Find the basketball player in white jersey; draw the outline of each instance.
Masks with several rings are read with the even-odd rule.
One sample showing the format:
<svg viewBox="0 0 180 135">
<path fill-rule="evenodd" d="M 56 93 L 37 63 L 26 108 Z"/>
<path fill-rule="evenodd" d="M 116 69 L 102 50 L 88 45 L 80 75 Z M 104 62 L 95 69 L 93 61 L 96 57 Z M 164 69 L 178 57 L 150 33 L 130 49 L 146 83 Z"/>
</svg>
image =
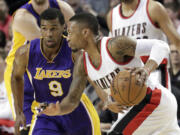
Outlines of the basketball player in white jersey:
<svg viewBox="0 0 180 135">
<path fill-rule="evenodd" d="M 167 38 L 171 43 L 176 45 L 179 49 L 180 51 L 180 36 L 176 31 L 174 26 L 167 13 L 166 14 L 166 10 L 159 2 L 152 0 L 119 0 L 120 4 L 115 7 L 111 10 L 107 16 L 107 20 L 108 26 L 112 36 L 117 36 L 124 35 L 138 39 L 157 39 L 162 40 L 167 42 Z M 162 85 L 171 90 L 170 82 L 169 73 L 167 68 L 169 67 L 168 59 L 164 59 L 164 60 L 156 71 L 152 73 L 150 77 L 154 78 L 155 81 L 159 81 Z M 147 58 L 148 57 L 142 57 L 143 61 L 146 62 Z"/>
<path fill-rule="evenodd" d="M 109 101 L 108 96 L 110 93 L 110 85 L 115 75 L 119 72 L 128 68 L 135 68 L 131 71 L 137 76 L 137 82 L 141 85 L 146 82 L 147 87 L 147 93 L 143 101 L 139 104 L 122 111 L 125 113 L 120 113 L 118 117 L 117 125 L 110 129 L 114 131 L 109 135 L 180 135 L 180 130 L 177 124 L 177 103 L 175 97 L 164 87 L 158 83 L 153 84 L 149 78 L 147 81 L 148 74 L 157 68 L 161 62 L 169 53 L 169 47 L 165 42 L 153 39 L 143 39 L 135 41 L 125 36 L 119 36 L 114 38 L 104 37 L 100 40 L 97 40 L 98 32 L 98 23 L 95 17 L 88 13 L 82 13 L 74 16 L 70 19 L 70 23 L 68 29 L 68 41 L 70 46 L 74 52 L 84 49 L 76 62 L 73 74 L 73 82 L 71 83 L 70 92 L 60 103 L 56 101 L 56 104 L 49 104 L 41 113 L 51 116 L 68 114 L 74 110 L 80 102 L 80 98 L 86 85 L 88 79 L 96 89 L 98 94 L 102 100 L 108 104 L 109 109 L 115 112 L 121 112 L 123 108 L 115 102 Z M 145 66 L 139 57 L 144 55 L 148 55 L 150 56 Z M 161 50 L 161 55 L 159 55 L 159 50 Z"/>
</svg>

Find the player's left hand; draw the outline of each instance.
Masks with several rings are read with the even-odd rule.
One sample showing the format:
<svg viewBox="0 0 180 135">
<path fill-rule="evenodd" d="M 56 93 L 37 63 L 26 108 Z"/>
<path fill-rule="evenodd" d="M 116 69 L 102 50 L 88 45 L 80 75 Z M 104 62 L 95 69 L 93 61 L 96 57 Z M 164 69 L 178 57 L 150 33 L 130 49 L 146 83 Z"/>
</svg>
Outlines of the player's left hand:
<svg viewBox="0 0 180 135">
<path fill-rule="evenodd" d="M 106 101 L 105 100 L 103 110 L 109 109 L 111 111 L 115 113 L 124 113 L 125 110 L 127 110 L 127 107 L 121 105 L 117 102 L 113 101 L 112 100 L 111 96 L 108 95 Z"/>
<path fill-rule="evenodd" d="M 47 105 L 45 104 L 47 103 L 41 103 L 39 107 L 40 111 L 41 110 L 39 114 L 39 115 L 44 114 L 50 116 L 56 116 L 60 114 L 60 104 L 58 100 L 56 103 L 57 104 L 51 103 Z"/>
<path fill-rule="evenodd" d="M 136 76 L 137 84 L 141 86 L 143 86 L 145 82 L 146 82 L 148 77 L 149 77 L 149 72 L 147 71 L 148 70 L 143 67 L 136 67 L 138 68 L 134 68 L 130 69 L 133 76 L 134 74 Z"/>
</svg>

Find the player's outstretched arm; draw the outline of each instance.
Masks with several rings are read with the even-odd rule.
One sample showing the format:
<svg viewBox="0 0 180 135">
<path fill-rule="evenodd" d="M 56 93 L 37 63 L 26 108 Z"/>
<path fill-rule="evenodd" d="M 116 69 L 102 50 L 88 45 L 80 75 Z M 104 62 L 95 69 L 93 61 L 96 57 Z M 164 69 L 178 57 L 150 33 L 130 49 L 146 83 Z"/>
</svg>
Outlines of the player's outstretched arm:
<svg viewBox="0 0 180 135">
<path fill-rule="evenodd" d="M 19 126 L 22 125 L 25 127 L 25 117 L 23 113 L 23 108 L 24 90 L 24 75 L 26 68 L 28 60 L 28 50 L 29 45 L 25 45 L 21 47 L 20 47 L 16 53 L 14 62 L 13 67 L 12 75 L 11 80 L 12 91 L 14 99 L 14 104 L 16 115 L 15 131 L 15 135 L 19 135 Z"/>
<path fill-rule="evenodd" d="M 76 59 L 73 73 L 73 81 L 72 81 L 68 95 L 61 101 L 61 103 L 58 102 L 55 104 L 52 103 L 50 104 L 41 112 L 39 113 L 41 114 L 43 113 L 50 116 L 63 115 L 70 113 L 78 106 L 83 92 L 86 86 L 87 80 L 87 76 L 85 72 L 83 60 L 83 54 L 81 54 L 77 60 Z"/>
<path fill-rule="evenodd" d="M 156 1 L 149 0 L 151 1 L 149 1 L 149 5 L 148 9 L 151 20 L 156 24 L 158 24 L 161 30 L 165 33 L 168 38 L 168 39 L 171 43 L 172 44 L 176 45 L 178 49 L 179 52 L 180 50 L 180 36 L 177 32 L 175 27 L 173 23 L 168 15 L 166 10 L 164 6 L 163 8 L 163 5 Z"/>
</svg>

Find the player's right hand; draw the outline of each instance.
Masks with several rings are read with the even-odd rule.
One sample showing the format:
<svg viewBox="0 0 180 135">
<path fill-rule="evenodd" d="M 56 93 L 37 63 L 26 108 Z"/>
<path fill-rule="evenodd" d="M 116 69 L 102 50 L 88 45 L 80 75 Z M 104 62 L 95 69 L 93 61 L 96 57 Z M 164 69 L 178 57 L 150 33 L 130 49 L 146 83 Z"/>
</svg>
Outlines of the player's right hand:
<svg viewBox="0 0 180 135">
<path fill-rule="evenodd" d="M 15 128 L 15 135 L 20 135 L 20 126 L 23 126 L 23 128 L 26 128 L 26 119 L 23 112 L 18 113 L 20 114 L 16 114 Z"/>
</svg>

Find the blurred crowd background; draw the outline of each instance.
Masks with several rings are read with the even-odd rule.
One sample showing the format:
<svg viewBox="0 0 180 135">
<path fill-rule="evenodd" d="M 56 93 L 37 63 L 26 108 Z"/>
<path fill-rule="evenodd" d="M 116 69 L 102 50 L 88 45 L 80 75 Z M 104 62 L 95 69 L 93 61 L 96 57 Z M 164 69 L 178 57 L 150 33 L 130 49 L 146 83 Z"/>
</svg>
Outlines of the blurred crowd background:
<svg viewBox="0 0 180 135">
<path fill-rule="evenodd" d="M 0 0 L 0 135 L 3 131 L 3 135 L 8 135 L 13 134 L 13 126 L 14 122 L 13 122 L 11 113 L 5 89 L 3 76 L 6 64 L 5 63 L 5 59 L 11 47 L 13 38 L 11 28 L 12 17 L 15 10 L 27 2 L 29 0 Z M 76 13 L 79 13 L 84 11 L 89 12 L 96 16 L 99 22 L 100 26 L 101 34 L 107 36 L 109 32 L 106 22 L 106 16 L 109 10 L 119 3 L 119 0 L 64 0 L 70 4 Z M 171 62 L 171 77 L 172 91 L 176 97 L 180 108 L 180 55 L 175 46 L 172 44 L 170 48 L 171 52 L 170 56 Z M 115 120 L 117 116 L 107 110 L 106 111 L 102 111 L 103 104 L 97 96 L 90 84 L 86 89 L 86 93 L 90 98 L 95 106 L 100 116 L 101 122 L 105 124 L 101 126 L 109 127 L 113 120 Z M 168 14 L 172 20 L 176 29 L 180 33 L 180 0 L 157 0 L 162 3 L 166 9 Z M 180 109 L 178 109 L 178 118 L 180 121 Z"/>
</svg>

